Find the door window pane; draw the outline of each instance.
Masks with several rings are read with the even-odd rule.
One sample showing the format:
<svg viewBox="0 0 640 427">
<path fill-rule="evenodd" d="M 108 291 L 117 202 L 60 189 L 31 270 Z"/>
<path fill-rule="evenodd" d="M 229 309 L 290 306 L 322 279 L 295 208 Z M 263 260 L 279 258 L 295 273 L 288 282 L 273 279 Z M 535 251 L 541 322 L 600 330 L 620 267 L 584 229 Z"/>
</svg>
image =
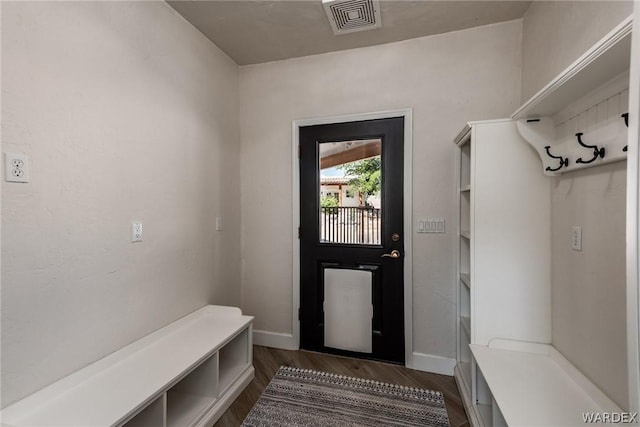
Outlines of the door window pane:
<svg viewBox="0 0 640 427">
<path fill-rule="evenodd" d="M 319 228 L 320 232 L 319 241 L 323 243 L 332 243 L 374 245 L 381 245 L 381 199 L 382 195 L 381 140 L 377 139 L 350 141 L 328 142 L 319 143 L 320 163 L 318 167 L 320 188 L 317 193 L 320 199 Z"/>
</svg>

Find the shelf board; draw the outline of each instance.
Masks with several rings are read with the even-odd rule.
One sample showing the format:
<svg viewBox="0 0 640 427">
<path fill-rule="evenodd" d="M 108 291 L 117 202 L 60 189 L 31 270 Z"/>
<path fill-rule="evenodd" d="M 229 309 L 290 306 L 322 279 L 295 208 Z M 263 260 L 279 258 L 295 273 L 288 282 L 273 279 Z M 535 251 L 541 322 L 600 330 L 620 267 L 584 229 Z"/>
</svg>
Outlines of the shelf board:
<svg viewBox="0 0 640 427">
<path fill-rule="evenodd" d="M 2 421 L 8 425 L 55 425 L 76 426 L 99 425 L 119 425 L 137 412 L 152 396 L 158 396 L 186 372 L 191 371 L 222 347 L 228 338 L 249 327 L 254 318 L 244 315 L 236 308 L 208 305 L 78 371 L 3 410 Z"/>
<path fill-rule="evenodd" d="M 512 118 L 516 120 L 554 115 L 583 96 L 594 89 L 602 86 L 630 68 L 630 61 L 631 29 L 632 21 L 630 16 L 597 43 L 512 114 Z"/>
<path fill-rule="evenodd" d="M 474 358 L 505 420 L 508 425 L 577 425 L 582 424 L 581 412 L 618 412 L 623 411 L 550 345 L 537 344 L 536 353 L 531 352 L 533 347 L 529 344 L 525 349 L 520 342 L 509 342 L 509 346 L 505 346 L 499 341 L 494 341 L 494 345 L 502 345 L 504 349 L 471 344 L 470 347 Z M 518 351 L 517 346 L 522 347 L 524 351 Z"/>
<path fill-rule="evenodd" d="M 457 146 L 461 147 L 470 142 L 471 136 L 471 128 L 469 124 L 467 123 L 454 140 L 454 142 Z"/>
<path fill-rule="evenodd" d="M 476 404 L 475 406 L 484 426 L 493 426 L 493 420 L 492 405 L 484 404 Z"/>
<path fill-rule="evenodd" d="M 198 421 L 205 412 L 207 410 L 215 404 L 216 398 L 212 397 L 180 392 L 169 390 L 167 397 L 167 427 L 182 427 L 191 425 Z"/>
<path fill-rule="evenodd" d="M 466 230 L 461 230 L 460 232 L 460 236 L 466 239 L 470 240 L 471 236 L 470 235 L 470 231 Z"/>
<path fill-rule="evenodd" d="M 460 279 L 463 284 L 468 288 L 470 289 L 471 287 L 471 281 L 470 274 L 466 273 L 461 273 L 460 275 Z"/>
<path fill-rule="evenodd" d="M 130 420 L 123 424 L 123 427 L 151 427 L 162 426 L 164 423 L 165 406 L 164 405 L 164 394 L 137 414 Z"/>
<path fill-rule="evenodd" d="M 466 333 L 469 338 L 471 335 L 470 317 L 466 316 L 460 316 L 460 324 L 462 328 Z"/>
<path fill-rule="evenodd" d="M 220 377 L 219 380 L 220 395 L 222 396 L 227 390 L 229 386 L 233 384 L 238 377 L 249 367 L 249 363 L 244 362 L 221 370 L 219 374 Z"/>
</svg>

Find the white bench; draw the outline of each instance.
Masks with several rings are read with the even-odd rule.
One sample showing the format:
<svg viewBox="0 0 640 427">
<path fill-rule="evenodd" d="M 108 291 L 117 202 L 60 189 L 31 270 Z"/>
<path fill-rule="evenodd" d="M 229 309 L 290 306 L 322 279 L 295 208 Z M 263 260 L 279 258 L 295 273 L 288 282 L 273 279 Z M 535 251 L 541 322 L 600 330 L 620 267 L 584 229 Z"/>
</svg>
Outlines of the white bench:
<svg viewBox="0 0 640 427">
<path fill-rule="evenodd" d="M 476 382 L 476 404 L 483 426 L 581 426 L 585 424 L 583 413 L 622 413 L 621 409 L 578 370 L 551 345 L 519 342 L 507 340 L 493 340 L 489 346 L 469 345 L 478 368 Z"/>
<path fill-rule="evenodd" d="M 238 308 L 208 305 L 86 367 L 2 410 L 1 417 L 3 426 L 83 426 L 170 427 L 203 426 L 212 425 L 225 411 L 254 377 L 252 362 L 252 317 L 243 315 Z"/>
</svg>

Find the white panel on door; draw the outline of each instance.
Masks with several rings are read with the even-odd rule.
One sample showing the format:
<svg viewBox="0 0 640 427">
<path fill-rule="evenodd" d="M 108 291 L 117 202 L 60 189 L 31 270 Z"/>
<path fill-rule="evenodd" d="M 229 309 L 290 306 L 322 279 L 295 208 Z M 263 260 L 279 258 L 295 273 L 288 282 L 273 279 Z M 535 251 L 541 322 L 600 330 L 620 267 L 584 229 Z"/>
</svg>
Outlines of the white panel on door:
<svg viewBox="0 0 640 427">
<path fill-rule="evenodd" d="M 324 346 L 344 350 L 366 353 L 372 353 L 372 318 L 373 314 L 372 297 L 372 272 L 362 270 L 338 269 L 326 268 L 324 272 Z"/>
</svg>

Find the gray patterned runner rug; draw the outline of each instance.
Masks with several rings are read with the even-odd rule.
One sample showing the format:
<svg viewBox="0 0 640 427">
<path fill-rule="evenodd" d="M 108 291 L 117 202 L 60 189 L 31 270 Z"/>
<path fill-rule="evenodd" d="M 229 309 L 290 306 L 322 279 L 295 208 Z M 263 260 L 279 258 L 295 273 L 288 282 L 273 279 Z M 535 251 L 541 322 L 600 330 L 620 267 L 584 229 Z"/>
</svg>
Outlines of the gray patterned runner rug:
<svg viewBox="0 0 640 427">
<path fill-rule="evenodd" d="M 434 391 L 401 386 L 369 380 L 283 366 L 277 372 L 245 419 L 242 425 L 246 427 L 273 426 L 348 426 L 356 427 L 365 426 L 385 427 L 398 426 L 427 426 L 448 427 L 449 423 L 442 393 Z"/>
</svg>

